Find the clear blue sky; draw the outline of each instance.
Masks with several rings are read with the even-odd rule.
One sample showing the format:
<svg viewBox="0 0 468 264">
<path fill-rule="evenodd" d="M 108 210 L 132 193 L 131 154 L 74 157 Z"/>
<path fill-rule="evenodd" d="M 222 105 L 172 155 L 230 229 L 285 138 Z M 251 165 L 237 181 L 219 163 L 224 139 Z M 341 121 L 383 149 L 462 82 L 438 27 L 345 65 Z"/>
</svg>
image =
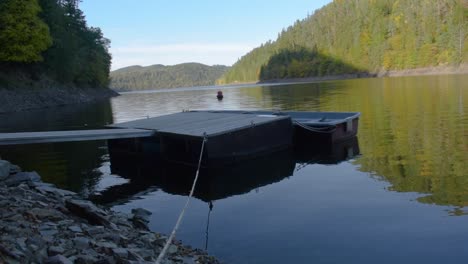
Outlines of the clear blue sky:
<svg viewBox="0 0 468 264">
<path fill-rule="evenodd" d="M 187 62 L 198 62 L 210 65 L 218 64 L 231 65 L 250 50 L 269 40 L 275 40 L 281 30 L 293 24 L 296 20 L 304 18 L 332 0 L 284 0 L 280 1 L 262 0 L 146 0 L 83 0 L 80 6 L 86 17 L 89 26 L 100 27 L 106 37 L 111 40 L 111 51 L 113 58 L 112 70 L 131 65 L 141 65 L 145 66 L 155 64 L 172 65 Z"/>
</svg>

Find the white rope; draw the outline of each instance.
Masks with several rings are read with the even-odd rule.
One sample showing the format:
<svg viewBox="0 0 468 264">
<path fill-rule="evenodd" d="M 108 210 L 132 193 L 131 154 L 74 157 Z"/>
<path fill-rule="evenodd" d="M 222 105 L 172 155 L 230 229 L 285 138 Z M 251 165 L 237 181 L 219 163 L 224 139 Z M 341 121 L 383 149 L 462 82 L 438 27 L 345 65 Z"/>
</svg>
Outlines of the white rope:
<svg viewBox="0 0 468 264">
<path fill-rule="evenodd" d="M 198 166 L 193 184 L 191 190 L 184 207 L 181 212 L 175 225 L 173 230 L 172 230 L 171 234 L 167 240 L 165 245 L 159 255 L 156 261 L 156 264 L 160 264 L 166 253 L 175 235 L 176 231 L 177 231 L 182 220 L 186 209 L 187 209 L 190 202 L 190 200 L 193 195 L 198 178 L 203 154 L 205 142 L 207 141 L 206 134 L 205 132 L 203 140 L 199 159 L 198 164 Z"/>
</svg>

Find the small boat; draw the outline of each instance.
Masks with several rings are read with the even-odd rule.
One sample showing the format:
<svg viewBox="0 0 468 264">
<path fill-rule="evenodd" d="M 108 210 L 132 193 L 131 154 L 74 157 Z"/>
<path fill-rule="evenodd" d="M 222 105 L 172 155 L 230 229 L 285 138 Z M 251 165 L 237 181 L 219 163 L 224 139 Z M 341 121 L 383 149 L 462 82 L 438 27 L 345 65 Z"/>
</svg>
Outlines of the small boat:
<svg viewBox="0 0 468 264">
<path fill-rule="evenodd" d="M 218 100 L 222 100 L 224 96 L 223 95 L 222 91 L 218 91 L 217 94 L 217 96 L 216 96 Z"/>
<path fill-rule="evenodd" d="M 239 113 L 263 115 L 288 116 L 291 117 L 294 127 L 294 139 L 295 145 L 300 144 L 307 144 L 311 143 L 316 144 L 327 144 L 334 143 L 346 140 L 356 136 L 358 131 L 359 112 L 319 112 L 297 111 L 275 111 L 255 110 L 251 111 L 237 110 L 197 110 L 200 111 L 223 113 Z"/>
</svg>

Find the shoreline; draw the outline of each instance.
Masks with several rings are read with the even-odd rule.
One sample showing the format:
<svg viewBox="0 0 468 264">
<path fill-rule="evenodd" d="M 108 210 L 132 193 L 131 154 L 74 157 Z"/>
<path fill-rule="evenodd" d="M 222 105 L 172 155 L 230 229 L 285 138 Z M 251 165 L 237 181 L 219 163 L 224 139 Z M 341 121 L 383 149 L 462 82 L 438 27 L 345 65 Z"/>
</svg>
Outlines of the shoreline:
<svg viewBox="0 0 468 264">
<path fill-rule="evenodd" d="M 70 87 L 66 88 L 55 86 L 50 86 L 48 87 L 42 87 L 20 88 L 14 89 L 0 88 L 0 114 L 25 111 L 67 105 L 96 102 L 97 101 L 111 98 L 119 95 L 120 94 L 110 89 L 102 88 L 82 88 Z"/>
<path fill-rule="evenodd" d="M 376 73 L 378 77 L 394 77 L 413 76 L 417 76 L 440 75 L 463 74 L 468 74 L 468 63 L 464 63 L 457 66 L 436 66 L 419 68 L 402 70 L 397 70 L 381 71 Z"/>
<path fill-rule="evenodd" d="M 405 70 L 382 71 L 373 73 L 359 73 L 347 74 L 333 75 L 318 77 L 291 78 L 285 79 L 276 79 L 254 82 L 236 82 L 228 84 L 205 86 L 182 87 L 174 88 L 161 88 L 146 90 L 115 90 L 115 92 L 124 94 L 127 93 L 148 93 L 171 92 L 197 90 L 214 90 L 226 88 L 231 88 L 246 87 L 266 85 L 272 85 L 276 86 L 286 84 L 293 84 L 310 83 L 328 81 L 347 80 L 365 78 L 377 78 L 394 77 L 417 76 L 442 75 L 463 74 L 468 74 L 468 64 L 463 64 L 458 67 L 452 67 L 444 66 L 421 68 Z"/>
<path fill-rule="evenodd" d="M 51 184 L 42 182 L 40 176 L 34 172 L 24 172 L 17 166 L 0 159 L 0 230 L 2 234 L 0 238 L 0 263 L 125 263 L 151 263 L 155 261 L 162 249 L 167 239 L 165 235 L 150 231 L 148 227 L 150 212 L 140 208 L 133 209 L 131 214 L 120 213 L 99 207 L 75 193 L 57 188 Z M 194 249 L 177 241 L 173 241 L 162 263 L 197 263 L 216 264 L 221 262 L 201 249 Z"/>
<path fill-rule="evenodd" d="M 79 88 L 72 86 L 66 88 L 52 81 L 45 79 L 37 82 L 34 86 L 27 88 L 8 88 L 0 87 L 0 114 L 61 106 L 85 103 L 90 103 L 114 97 L 120 95 L 118 91 L 107 88 Z M 221 89 L 224 87 L 238 87 L 253 85 L 275 85 L 301 83 L 307 83 L 327 81 L 346 80 L 364 78 L 375 78 L 394 77 L 417 76 L 442 75 L 461 74 L 468 74 L 468 62 L 457 66 L 439 66 L 400 70 L 382 70 L 377 72 L 367 73 L 360 73 L 333 75 L 317 77 L 291 78 L 283 79 L 274 79 L 255 82 L 238 82 L 220 85 L 214 85 L 209 89 Z M 195 89 L 199 87 L 185 87 L 183 88 L 176 88 L 147 90 L 125 91 L 130 93 L 134 92 L 163 91 L 174 91 L 191 89 Z"/>
<path fill-rule="evenodd" d="M 417 68 L 413 69 L 399 70 L 383 70 L 376 72 L 333 75 L 317 77 L 292 78 L 282 79 L 274 79 L 262 81 L 254 82 L 250 84 L 273 84 L 278 85 L 282 83 L 287 84 L 301 83 L 318 82 L 324 81 L 343 80 L 366 78 L 377 78 L 392 77 L 427 76 L 441 75 L 464 74 L 468 74 L 468 63 L 457 66 L 440 66 Z M 247 83 L 241 83 L 244 84 L 249 84 Z"/>
</svg>

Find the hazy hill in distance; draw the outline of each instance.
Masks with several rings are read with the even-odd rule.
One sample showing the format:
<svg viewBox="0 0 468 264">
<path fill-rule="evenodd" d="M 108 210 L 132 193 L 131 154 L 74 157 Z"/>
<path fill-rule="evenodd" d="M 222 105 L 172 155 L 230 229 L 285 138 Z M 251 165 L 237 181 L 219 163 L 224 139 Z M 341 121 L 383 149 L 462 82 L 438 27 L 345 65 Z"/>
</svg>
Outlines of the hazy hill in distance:
<svg viewBox="0 0 468 264">
<path fill-rule="evenodd" d="M 279 33 L 276 41 L 268 41 L 242 57 L 216 82 L 219 84 L 262 81 L 279 79 L 314 77 L 366 72 L 377 73 L 393 70 L 402 70 L 438 66 L 456 66 L 468 62 L 468 0 L 372 0 L 335 0 L 302 20 L 298 20 L 291 26 Z"/>
<path fill-rule="evenodd" d="M 144 90 L 168 88 L 203 86 L 214 85 L 216 80 L 230 68 L 228 66 L 218 65 L 210 66 L 198 63 L 185 63 L 171 66 L 166 66 L 158 64 L 145 67 L 139 66 L 130 66 L 110 72 L 111 80 L 110 88 L 119 91 L 127 91 Z"/>
</svg>

